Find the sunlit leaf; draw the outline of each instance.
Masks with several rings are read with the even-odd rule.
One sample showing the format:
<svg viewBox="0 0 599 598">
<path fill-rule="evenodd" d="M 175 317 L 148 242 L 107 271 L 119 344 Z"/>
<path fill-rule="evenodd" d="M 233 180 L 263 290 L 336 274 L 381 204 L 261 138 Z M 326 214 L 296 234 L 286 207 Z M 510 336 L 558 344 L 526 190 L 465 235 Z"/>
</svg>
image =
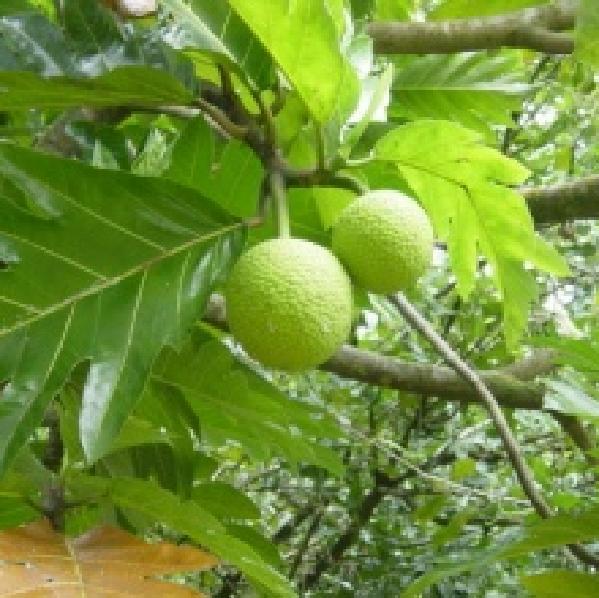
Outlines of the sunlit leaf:
<svg viewBox="0 0 599 598">
<path fill-rule="evenodd" d="M 334 23 L 320 0 L 298 0 L 291 3 L 286 0 L 272 0 L 266 4 L 252 0 L 230 0 L 229 4 L 249 26 L 291 81 L 315 118 L 322 122 L 332 117 L 334 112 L 348 113 L 354 108 L 357 92 L 356 76 L 340 50 Z"/>
<path fill-rule="evenodd" d="M 522 197 L 509 186 L 522 183 L 528 174 L 524 167 L 493 149 L 483 146 L 477 133 L 446 121 L 422 120 L 395 129 L 379 140 L 375 148 L 375 158 L 393 165 L 407 182 L 431 217 L 438 236 L 447 240 L 453 268 L 458 278 L 458 288 L 463 296 L 469 296 L 475 281 L 477 246 L 493 267 L 493 277 L 503 296 L 506 338 L 513 346 L 525 326 L 530 304 L 537 294 L 533 275 L 524 268 L 529 263 L 542 270 L 561 275 L 568 274 L 568 269 L 562 257 L 535 232 L 532 218 Z"/>
</svg>

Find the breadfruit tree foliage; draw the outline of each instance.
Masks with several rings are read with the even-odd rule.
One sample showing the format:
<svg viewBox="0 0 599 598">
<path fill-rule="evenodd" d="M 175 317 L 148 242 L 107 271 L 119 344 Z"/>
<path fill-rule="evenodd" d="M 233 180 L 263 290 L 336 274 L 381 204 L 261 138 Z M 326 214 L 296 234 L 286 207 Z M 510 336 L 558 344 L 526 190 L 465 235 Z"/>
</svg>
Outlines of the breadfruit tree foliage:
<svg viewBox="0 0 599 598">
<path fill-rule="evenodd" d="M 40 547 L 76 548 L 76 560 L 108 550 L 113 591 L 133 577 L 132 544 L 148 555 L 134 580 L 141 589 L 147 576 L 170 575 L 169 595 L 259 596 L 598 596 L 599 510 L 595 477 L 599 453 L 594 430 L 599 411 L 599 227 L 599 91 L 599 5 L 593 0 L 117 0 L 4 0 L 0 4 L 0 522 L 0 593 L 58 591 L 74 574 L 39 575 Z M 380 189 L 414 198 L 435 229 L 434 264 L 407 295 L 372 295 L 355 286 L 351 335 L 332 357 L 316 370 L 291 375 L 273 370 L 250 358 L 228 331 L 223 291 L 230 270 L 244 250 L 284 232 L 331 249 L 331 231 L 339 214 L 358 197 Z M 357 242 L 349 253 L 386 275 L 379 262 Z M 176 552 L 170 543 L 189 545 L 199 550 Z"/>
</svg>

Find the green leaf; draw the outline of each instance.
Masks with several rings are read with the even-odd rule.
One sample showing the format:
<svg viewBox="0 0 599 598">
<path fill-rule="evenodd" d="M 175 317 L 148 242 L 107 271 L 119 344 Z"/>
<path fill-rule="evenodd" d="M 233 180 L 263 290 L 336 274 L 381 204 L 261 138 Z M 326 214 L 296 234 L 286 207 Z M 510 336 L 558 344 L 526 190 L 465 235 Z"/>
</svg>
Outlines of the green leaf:
<svg viewBox="0 0 599 598">
<path fill-rule="evenodd" d="M 171 445 L 171 439 L 169 434 L 163 429 L 158 428 L 148 421 L 137 416 L 130 416 L 124 423 L 118 435 L 115 439 L 111 448 L 112 452 L 143 445 L 154 444 L 164 444 Z"/>
<path fill-rule="evenodd" d="M 599 511 L 596 507 L 575 515 L 563 513 L 544 520 L 538 520 L 528 525 L 525 529 L 525 534 L 523 539 L 505 548 L 502 552 L 503 558 L 511 558 L 552 547 L 583 542 L 593 541 L 599 539 Z"/>
<path fill-rule="evenodd" d="M 375 5 L 375 10 L 374 19 L 382 21 L 410 20 L 410 15 L 414 8 L 414 0 L 376 0 Z"/>
<path fill-rule="evenodd" d="M 219 341 L 210 340 L 203 342 L 197 349 L 190 343 L 179 352 L 170 351 L 157 364 L 153 373 L 154 385 L 150 392 L 160 392 L 160 386 L 179 389 L 199 418 L 203 437 L 216 446 L 235 439 L 255 458 L 265 460 L 273 456 L 283 456 L 292 463 L 307 462 L 327 469 L 336 475 L 340 475 L 344 469 L 338 456 L 331 450 L 318 444 L 313 438 L 340 438 L 341 432 L 335 421 L 323 412 L 287 398 L 273 386 L 237 360 Z"/>
<path fill-rule="evenodd" d="M 575 56 L 580 60 L 594 67 L 599 66 L 599 40 L 597 36 L 597 32 L 599 25 L 599 7 L 595 0 L 581 0 L 577 19 Z"/>
<path fill-rule="evenodd" d="M 85 106 L 106 107 L 127 105 L 141 107 L 186 104 L 191 101 L 191 95 L 178 81 L 166 72 L 156 69 L 138 66 L 121 67 L 98 77 L 86 79 L 71 79 L 63 77 L 54 77 L 46 79 L 29 72 L 0 72 L 0 109 L 9 110 L 32 108 L 46 109 L 51 108 L 62 109 L 75 106 Z"/>
<path fill-rule="evenodd" d="M 595 574 L 590 574 L 577 571 L 561 570 L 556 570 L 543 573 L 521 577 L 522 582 L 525 588 L 538 598 L 571 598 L 575 596 L 577 598 L 596 598 L 599 594 L 599 577 Z"/>
<path fill-rule="evenodd" d="M 515 541 L 503 541 L 487 549 L 473 550 L 467 555 L 455 556 L 443 561 L 434 563 L 426 573 L 406 588 L 402 595 L 408 598 L 418 596 L 427 588 L 441 580 L 468 572 L 481 570 L 490 565 L 502 560 L 520 558 L 528 555 L 532 552 L 569 544 L 592 541 L 599 538 L 599 510 L 595 508 L 577 515 L 562 514 L 543 520 L 537 520 L 524 528 L 524 535 Z M 569 596 L 578 596 L 576 593 Z"/>
<path fill-rule="evenodd" d="M 12 249 L 18 260 L 11 269 L 0 271 L 0 357 L 7 356 L 0 370 L 7 372 L 10 383 L 4 390 L 2 398 L 16 405 L 0 422 L 0 471 L 4 468 L 40 421 L 46 406 L 78 362 L 89 359 L 90 365 L 84 391 L 80 424 L 82 441 L 87 457 L 93 461 L 107 452 L 142 391 L 152 363 L 164 345 L 178 343 L 189 326 L 200 314 L 212 288 L 239 252 L 243 236 L 237 223 L 206 199 L 192 191 L 160 179 L 140 178 L 125 173 L 96 170 L 83 164 L 4 145 L 0 149 L 0 179 L 4 188 L 0 198 L 0 240 Z"/>
<path fill-rule="evenodd" d="M 484 4 L 478 0 L 448 0 L 430 12 L 430 16 L 434 19 L 445 19 L 476 16 L 486 16 L 505 13 L 533 6 L 536 6 L 548 3 L 550 0 L 485 0 Z"/>
<path fill-rule="evenodd" d="M 17 16 L 11 15 L 0 18 L 0 57 L 7 56 L 12 57 L 12 65 L 6 63 L 4 58 L 1 65 L 3 69 L 10 68 L 14 70 L 30 70 L 38 72 L 45 76 L 54 76 L 63 75 L 72 71 L 74 65 L 72 56 L 66 45 L 62 31 L 55 25 L 51 23 L 41 14 L 26 14 Z M 22 95 L 21 100 L 26 96 Z"/>
<path fill-rule="evenodd" d="M 432 544 L 436 547 L 446 547 L 446 545 L 459 537 L 465 525 L 476 513 L 476 509 L 466 509 L 455 514 L 446 525 L 441 527 L 435 534 L 432 539 Z"/>
<path fill-rule="evenodd" d="M 8 15 L 25 12 L 33 10 L 41 10 L 45 11 L 49 14 L 53 14 L 52 0 L 4 0 L 0 6 L 0 15 Z"/>
<path fill-rule="evenodd" d="M 123 35 L 118 26 L 113 13 L 106 8 L 101 2 L 81 2 L 77 0 L 62 0 L 62 22 L 65 33 L 71 43 L 76 44 L 78 53 L 89 54 L 100 54 L 114 44 L 120 44 L 124 41 Z"/>
<path fill-rule="evenodd" d="M 256 214 L 264 173 L 261 162 L 248 146 L 237 140 L 231 140 L 220 151 L 218 156 L 213 131 L 203 118 L 196 118 L 189 123 L 174 146 L 170 167 L 165 174 L 168 178 L 197 190 L 217 203 L 231 214 L 240 217 L 248 217 Z"/>
<path fill-rule="evenodd" d="M 173 494 L 161 488 L 154 483 L 131 478 L 109 479 L 87 476 L 78 473 L 67 480 L 73 492 L 80 496 L 83 494 L 100 496 L 105 494 L 117 506 L 144 514 L 155 521 L 159 521 L 179 532 L 187 535 L 196 542 L 200 543 L 217 556 L 237 567 L 252 581 L 267 588 L 273 596 L 288 597 L 295 596 L 286 579 L 246 544 L 228 533 L 226 528 L 211 514 L 203 509 L 194 501 L 183 501 Z"/>
<path fill-rule="evenodd" d="M 39 512 L 34 509 L 30 506 L 19 499 L 0 496 L 0 529 L 6 529 L 14 527 L 39 519 Z"/>
<path fill-rule="evenodd" d="M 346 189 L 321 187 L 314 187 L 312 190 L 313 197 L 320 215 L 321 222 L 324 229 L 330 229 L 341 211 L 356 199 L 356 194 Z"/>
<path fill-rule="evenodd" d="M 544 399 L 544 408 L 553 411 L 584 417 L 589 417 L 594 418 L 599 417 L 599 401 L 591 397 L 583 390 L 568 382 L 556 380 L 548 380 L 546 384 L 548 391 Z"/>
<path fill-rule="evenodd" d="M 208 183 L 212 176 L 212 166 L 216 145 L 213 131 L 203 117 L 198 117 L 188 122 L 173 147 L 170 165 L 164 176 L 178 183 L 203 192 L 207 189 L 212 190 L 212 186 Z"/>
<path fill-rule="evenodd" d="M 321 0 L 297 0 L 291 3 L 286 0 L 272 0 L 266 3 L 249 0 L 230 0 L 229 4 L 249 26 L 276 61 L 294 86 L 316 120 L 324 123 L 336 113 L 347 116 L 355 106 L 357 95 L 356 75 L 341 52 L 334 23 Z"/>
<path fill-rule="evenodd" d="M 527 176 L 527 170 L 515 161 L 505 157 L 497 151 L 482 145 L 477 134 L 454 123 L 443 121 L 422 120 L 394 129 L 379 140 L 375 147 L 375 159 L 393 165 L 409 185 L 430 216 L 438 236 L 448 241 L 449 252 L 461 295 L 467 297 L 473 289 L 476 267 L 477 246 L 492 266 L 494 280 L 503 295 L 506 339 L 511 346 L 517 341 L 526 323 L 529 306 L 536 295 L 534 276 L 524 268 L 525 261 L 544 271 L 565 276 L 569 271 L 564 259 L 535 233 L 533 220 L 521 195 L 507 186 L 521 184 Z"/>
<path fill-rule="evenodd" d="M 272 62 L 262 46 L 257 42 L 248 27 L 233 11 L 226 2 L 215 2 L 211 0 L 192 0 L 188 2 L 181 0 L 162 0 L 163 7 L 174 19 L 174 25 L 179 45 L 185 48 L 192 48 L 205 51 L 211 55 L 217 63 L 233 68 L 244 79 L 261 88 L 267 87 L 272 77 Z"/>
<path fill-rule="evenodd" d="M 546 337 L 540 337 L 535 344 L 546 347 L 552 347 L 558 350 L 558 354 L 556 358 L 556 363 L 563 365 L 567 365 L 584 373 L 589 379 L 594 380 L 599 379 L 599 338 L 581 339 L 576 339 L 557 337 L 548 338 Z"/>
<path fill-rule="evenodd" d="M 408 119 L 430 118 L 454 121 L 483 133 L 494 142 L 496 136 L 491 126 L 499 124 L 508 126 L 513 125 L 512 112 L 520 108 L 524 95 L 531 87 L 525 83 L 525 68 L 519 54 L 513 53 L 490 56 L 480 53 L 464 53 L 451 55 L 431 55 L 409 59 L 398 65 L 393 85 L 393 103 L 389 110 L 391 117 Z"/>
<path fill-rule="evenodd" d="M 244 494 L 230 485 L 222 482 L 206 482 L 193 487 L 192 498 L 201 506 L 220 518 L 227 519 L 260 519 L 260 512 L 251 500 Z"/>
<path fill-rule="evenodd" d="M 247 526 L 237 525 L 228 525 L 227 530 L 229 533 L 251 547 L 255 552 L 261 556 L 264 561 L 277 569 L 282 569 L 285 565 L 279 553 L 278 547 L 253 528 Z"/>
<path fill-rule="evenodd" d="M 53 480 L 53 473 L 48 470 L 44 466 L 33 453 L 30 447 L 25 447 L 18 454 L 13 462 L 9 471 L 1 478 L 0 485 L 0 496 L 9 497 L 22 499 L 27 498 L 33 498 L 39 496 L 40 489 L 48 486 Z"/>
<path fill-rule="evenodd" d="M 454 462 L 451 469 L 451 479 L 458 481 L 462 480 L 475 474 L 476 472 L 476 461 L 468 457 L 464 457 L 466 458 L 459 459 Z"/>
</svg>

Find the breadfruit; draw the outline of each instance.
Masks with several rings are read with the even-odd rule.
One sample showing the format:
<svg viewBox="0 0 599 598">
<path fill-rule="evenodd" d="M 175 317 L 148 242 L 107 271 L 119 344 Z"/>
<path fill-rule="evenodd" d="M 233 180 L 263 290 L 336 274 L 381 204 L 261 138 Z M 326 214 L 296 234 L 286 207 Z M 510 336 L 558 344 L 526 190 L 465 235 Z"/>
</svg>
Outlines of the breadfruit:
<svg viewBox="0 0 599 598">
<path fill-rule="evenodd" d="M 379 190 L 366 193 L 345 208 L 334 223 L 332 231 L 332 248 L 357 284 L 369 292 L 387 294 L 410 289 L 431 264 L 433 248 L 433 232 L 431 224 L 425 212 L 413 199 L 397 191 Z"/>
<path fill-rule="evenodd" d="M 242 255 L 234 267 L 226 286 L 227 316 L 231 332 L 249 354 L 265 366 L 288 371 L 299 371 L 314 368 L 332 356 L 348 336 L 352 317 L 352 289 L 349 277 L 336 257 L 326 248 L 305 240 L 284 238 L 268 240 L 255 246 Z"/>
</svg>

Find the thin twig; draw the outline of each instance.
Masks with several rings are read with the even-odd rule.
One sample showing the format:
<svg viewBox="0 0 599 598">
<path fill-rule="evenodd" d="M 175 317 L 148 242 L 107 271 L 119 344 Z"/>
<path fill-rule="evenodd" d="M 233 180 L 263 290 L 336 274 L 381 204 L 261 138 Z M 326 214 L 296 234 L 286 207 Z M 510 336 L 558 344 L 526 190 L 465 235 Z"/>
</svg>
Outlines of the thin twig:
<svg viewBox="0 0 599 598">
<path fill-rule="evenodd" d="M 198 98 L 196 101 L 198 107 L 204 112 L 221 128 L 229 135 L 233 138 L 238 139 L 243 139 L 247 136 L 248 128 L 233 122 L 225 112 L 218 107 L 212 104 L 203 98 Z"/>
<path fill-rule="evenodd" d="M 390 301 L 394 304 L 405 319 L 426 338 L 452 369 L 472 386 L 479 396 L 481 401 L 488 411 L 502 440 L 503 444 L 521 485 L 526 495 L 541 518 L 547 518 L 553 516 L 553 511 L 537 488 L 534 477 L 525 460 L 518 443 L 510 428 L 508 423 L 495 398 L 478 374 L 467 364 L 458 355 L 437 333 L 427 320 L 417 311 L 401 292 L 390 297 Z M 579 545 L 569 545 L 570 550 L 584 563 L 597 567 L 599 566 L 599 558 L 589 552 L 583 547 Z"/>
<path fill-rule="evenodd" d="M 278 234 L 280 238 L 286 238 L 290 237 L 290 227 L 286 185 L 284 175 L 276 166 L 271 172 L 270 177 L 271 193 L 273 198 L 277 216 Z"/>
</svg>

